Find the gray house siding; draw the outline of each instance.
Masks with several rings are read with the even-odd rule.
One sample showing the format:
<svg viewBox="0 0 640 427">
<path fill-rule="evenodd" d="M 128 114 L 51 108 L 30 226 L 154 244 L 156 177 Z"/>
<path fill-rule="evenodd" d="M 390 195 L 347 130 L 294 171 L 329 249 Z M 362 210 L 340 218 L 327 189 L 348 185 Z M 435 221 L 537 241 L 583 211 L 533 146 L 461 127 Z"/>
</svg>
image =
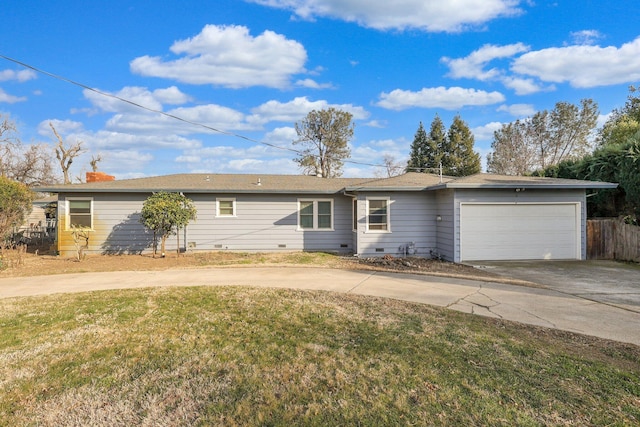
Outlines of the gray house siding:
<svg viewBox="0 0 640 427">
<path fill-rule="evenodd" d="M 184 194 L 193 201 L 197 211 L 197 219 L 180 232 L 180 247 L 184 249 L 208 251 L 221 250 L 259 251 L 294 250 L 353 252 L 351 209 L 351 198 L 339 195 L 319 196 L 274 195 Z M 139 253 L 152 251 L 153 235 L 140 224 L 139 220 L 143 202 L 150 194 L 97 193 L 90 196 L 60 194 L 59 213 L 60 222 L 58 232 L 59 250 L 62 254 L 71 255 L 76 251 L 71 231 L 67 229 L 66 215 L 68 199 L 91 199 L 93 206 L 93 229 L 90 233 L 89 246 L 85 253 Z M 298 230 L 298 199 L 333 201 L 333 230 Z M 235 199 L 236 213 L 234 217 L 216 216 L 216 198 Z M 171 236 L 167 241 L 167 250 L 176 250 L 176 236 Z"/>
<path fill-rule="evenodd" d="M 89 232 L 89 247 L 86 253 L 141 253 L 152 245 L 152 236 L 139 222 L 143 201 L 149 195 L 137 194 L 103 194 L 92 195 L 72 194 L 60 194 L 58 208 L 58 247 L 61 254 L 66 255 L 74 254 L 76 250 L 72 235 L 67 226 L 67 206 L 70 199 L 92 199 L 93 230 Z"/>
<path fill-rule="evenodd" d="M 230 198 L 229 194 L 198 194 L 189 196 L 194 202 L 198 211 L 197 221 L 190 223 L 187 230 L 187 245 L 192 249 L 212 251 L 217 250 L 265 251 L 282 250 L 296 250 L 346 252 L 352 252 L 351 198 L 336 195 L 326 196 L 266 195 L 256 195 L 244 194 L 235 196 L 236 212 L 236 217 L 224 217 L 216 216 L 216 198 Z M 333 200 L 333 230 L 298 230 L 298 203 L 300 199 L 309 200 Z"/>
<path fill-rule="evenodd" d="M 358 255 L 363 256 L 382 256 L 387 254 L 395 256 L 405 255 L 404 248 L 408 245 L 414 245 L 416 252 L 412 255 L 421 256 L 429 256 L 430 251 L 436 248 L 436 212 L 435 197 L 432 193 L 416 192 L 371 193 L 358 194 L 358 224 L 357 241 Z M 367 231 L 367 200 L 371 198 L 382 198 L 389 197 L 389 231 Z"/>
<path fill-rule="evenodd" d="M 437 214 L 440 218 L 440 221 L 436 221 L 436 233 L 437 237 L 436 246 L 436 252 L 445 260 L 450 261 L 454 261 L 454 233 L 455 223 L 454 218 L 454 190 L 438 190 L 435 195 Z"/>
<path fill-rule="evenodd" d="M 581 246 L 579 250 L 581 254 L 581 259 L 586 259 L 586 198 L 584 189 L 570 190 L 550 190 L 528 189 L 523 192 L 517 192 L 513 189 L 456 189 L 454 195 L 454 234 L 455 244 L 453 262 L 461 262 L 460 245 L 460 204 L 472 202 L 483 203 L 580 203 L 580 236 Z"/>
</svg>

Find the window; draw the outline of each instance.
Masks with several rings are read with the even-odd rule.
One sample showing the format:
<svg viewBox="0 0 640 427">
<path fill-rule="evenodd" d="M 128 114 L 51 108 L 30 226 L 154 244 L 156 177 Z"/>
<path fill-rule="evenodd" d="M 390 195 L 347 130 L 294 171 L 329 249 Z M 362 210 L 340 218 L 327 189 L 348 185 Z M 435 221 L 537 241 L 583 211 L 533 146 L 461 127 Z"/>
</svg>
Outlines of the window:
<svg viewBox="0 0 640 427">
<path fill-rule="evenodd" d="M 216 216 L 223 216 L 232 217 L 236 216 L 236 206 L 235 199 L 217 199 L 216 202 L 217 207 Z"/>
<path fill-rule="evenodd" d="M 333 229 L 333 200 L 299 200 L 298 221 L 298 228 L 304 230 L 329 230 Z"/>
<path fill-rule="evenodd" d="M 92 199 L 67 199 L 67 229 L 71 229 L 72 227 L 87 228 L 92 229 Z"/>
<path fill-rule="evenodd" d="M 368 223 L 368 230 L 373 231 L 389 231 L 389 199 L 368 199 L 368 215 L 367 219 Z"/>
<path fill-rule="evenodd" d="M 358 220 L 357 209 L 358 201 L 355 197 L 352 202 L 352 218 L 353 222 L 352 227 L 353 227 L 353 231 L 357 231 L 358 225 Z"/>
</svg>

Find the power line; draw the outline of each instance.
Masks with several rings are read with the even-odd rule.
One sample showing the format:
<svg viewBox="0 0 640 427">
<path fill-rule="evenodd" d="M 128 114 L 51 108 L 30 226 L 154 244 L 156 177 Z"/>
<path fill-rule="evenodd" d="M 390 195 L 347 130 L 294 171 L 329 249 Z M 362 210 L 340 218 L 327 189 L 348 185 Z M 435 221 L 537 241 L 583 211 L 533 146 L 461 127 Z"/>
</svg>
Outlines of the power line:
<svg viewBox="0 0 640 427">
<path fill-rule="evenodd" d="M 98 90 L 87 85 L 73 80 L 47 71 L 7 56 L 0 54 L 0 58 L 4 59 L 36 72 L 61 81 L 77 86 L 105 97 L 109 97 L 147 111 L 154 113 L 185 123 L 221 134 L 241 139 L 250 142 L 265 145 L 269 147 L 295 153 L 301 155 L 305 153 L 295 149 L 281 146 L 264 141 L 258 140 L 236 133 L 221 130 L 205 124 L 197 122 L 169 113 L 142 105 L 135 102 L 119 96 Z M 349 163 L 364 166 L 381 167 L 385 167 L 384 165 L 372 164 L 350 160 L 343 160 L 344 163 Z"/>
</svg>

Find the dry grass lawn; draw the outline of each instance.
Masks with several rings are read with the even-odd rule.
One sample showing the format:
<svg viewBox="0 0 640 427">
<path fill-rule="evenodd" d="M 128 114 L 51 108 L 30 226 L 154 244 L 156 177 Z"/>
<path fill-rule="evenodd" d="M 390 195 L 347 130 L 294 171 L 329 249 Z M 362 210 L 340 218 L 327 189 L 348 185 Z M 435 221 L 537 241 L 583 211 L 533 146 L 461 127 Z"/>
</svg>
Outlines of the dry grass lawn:
<svg viewBox="0 0 640 427">
<path fill-rule="evenodd" d="M 502 425 L 640 425 L 640 347 L 632 345 L 456 312 L 413 303 L 354 295 L 238 287 L 194 287 L 111 291 L 0 300 L 0 426 L 67 426 L 318 425 Z M 218 265 L 310 265 L 331 268 L 377 268 L 492 279 L 490 273 L 439 261 L 390 259 L 384 264 L 314 253 L 249 254 L 222 252 L 153 258 L 149 256 L 91 256 L 81 262 L 55 257 L 3 253 L 0 277 L 115 270 L 150 270 Z"/>
<path fill-rule="evenodd" d="M 316 292 L 232 287 L 197 287 L 115 291 L 0 300 L 0 425 L 68 426 L 317 425 L 481 425 L 502 426 L 525 425 L 638 425 L 640 421 L 640 347 L 475 316 L 423 305 L 369 297 Z"/>
</svg>

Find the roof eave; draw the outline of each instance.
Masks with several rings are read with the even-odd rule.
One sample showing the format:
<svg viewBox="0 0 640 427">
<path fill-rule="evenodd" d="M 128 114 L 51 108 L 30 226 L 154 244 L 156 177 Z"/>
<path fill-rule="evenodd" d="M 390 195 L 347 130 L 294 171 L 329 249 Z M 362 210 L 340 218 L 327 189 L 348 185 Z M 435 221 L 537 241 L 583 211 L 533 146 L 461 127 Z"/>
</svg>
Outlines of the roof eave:
<svg viewBox="0 0 640 427">
<path fill-rule="evenodd" d="M 573 184 L 565 183 L 561 184 L 543 183 L 538 184 L 530 183 L 489 184 L 475 184 L 471 183 L 467 184 L 463 183 L 450 183 L 440 187 L 441 188 L 464 189 L 514 189 L 518 188 L 531 189 L 585 189 L 589 188 L 596 189 L 614 189 L 618 187 L 618 184 L 614 183 L 594 182 L 592 183 L 579 183 Z"/>
<path fill-rule="evenodd" d="M 214 193 L 219 194 L 277 194 L 337 194 L 342 192 L 342 189 L 320 190 L 298 189 L 285 190 L 241 189 L 199 189 L 177 188 L 152 188 L 118 189 L 102 188 L 98 189 L 94 188 L 72 188 L 50 187 L 43 187 L 36 190 L 40 192 L 55 193 L 149 193 L 164 191 L 167 192 L 177 192 L 193 194 L 210 194 Z"/>
<path fill-rule="evenodd" d="M 416 192 L 423 191 L 429 188 L 424 186 L 414 187 L 415 186 L 408 187 L 406 186 L 402 187 L 345 187 L 344 191 L 351 192 L 369 192 L 392 191 L 411 191 Z"/>
</svg>

